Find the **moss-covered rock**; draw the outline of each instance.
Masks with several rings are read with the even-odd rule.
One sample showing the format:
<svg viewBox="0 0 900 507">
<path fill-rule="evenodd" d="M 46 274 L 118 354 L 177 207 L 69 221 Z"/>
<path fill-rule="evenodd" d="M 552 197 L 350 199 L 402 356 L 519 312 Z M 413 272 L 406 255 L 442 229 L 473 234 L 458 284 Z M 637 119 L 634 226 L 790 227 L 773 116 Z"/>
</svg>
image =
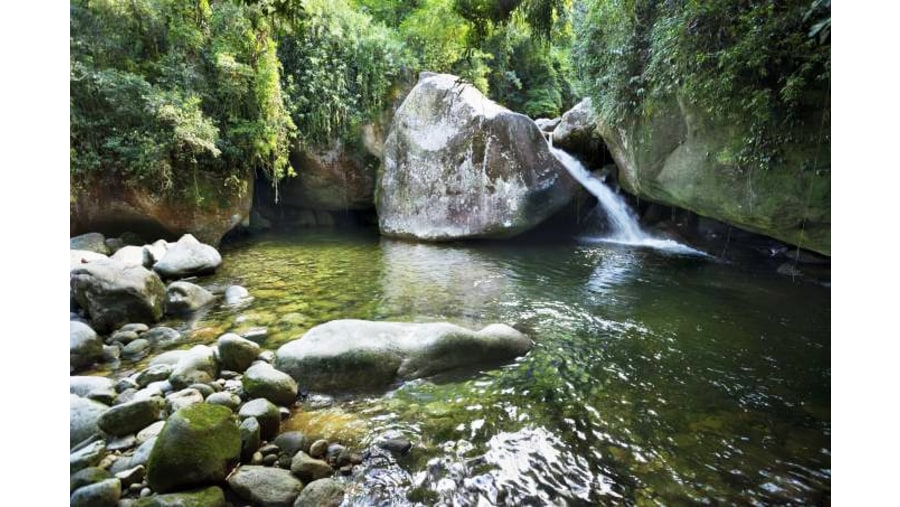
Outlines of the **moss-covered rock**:
<svg viewBox="0 0 900 507">
<path fill-rule="evenodd" d="M 224 507 L 226 504 L 223 490 L 219 487 L 215 486 L 211 486 L 206 488 L 182 492 L 157 495 L 136 499 L 133 504 L 133 507 Z"/>
<path fill-rule="evenodd" d="M 241 441 L 239 430 L 231 410 L 225 407 L 202 403 L 179 410 L 170 417 L 153 446 L 148 462 L 147 479 L 152 490 L 162 493 L 198 486 L 218 483 L 224 480 L 240 457 Z"/>
<path fill-rule="evenodd" d="M 627 117 L 621 125 L 613 126 L 597 120 L 597 132 L 603 138 L 619 169 L 619 182 L 624 189 L 640 198 L 681 208 L 826 255 L 830 254 L 830 148 L 827 143 L 787 142 L 782 145 L 782 153 L 767 167 L 742 167 L 730 148 L 748 135 L 744 126 L 713 121 L 701 111 L 673 96 L 668 102 L 661 102 L 651 115 Z M 784 139 L 804 138 L 791 132 L 783 132 Z"/>
</svg>

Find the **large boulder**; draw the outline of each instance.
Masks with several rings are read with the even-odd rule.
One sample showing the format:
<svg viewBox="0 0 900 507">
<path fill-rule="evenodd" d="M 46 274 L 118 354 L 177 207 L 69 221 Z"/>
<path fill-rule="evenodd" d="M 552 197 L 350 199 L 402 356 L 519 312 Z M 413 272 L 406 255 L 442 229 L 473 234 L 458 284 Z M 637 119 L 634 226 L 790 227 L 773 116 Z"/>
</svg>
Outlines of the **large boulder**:
<svg viewBox="0 0 900 507">
<path fill-rule="evenodd" d="M 208 304 L 214 300 L 215 296 L 204 288 L 192 283 L 184 281 L 177 281 L 169 284 L 166 289 L 165 306 L 165 313 L 172 315 L 178 315 L 192 312 L 197 310 Z"/>
<path fill-rule="evenodd" d="M 175 243 L 169 245 L 168 249 L 161 259 L 154 264 L 153 269 L 164 278 L 182 278 L 190 276 L 213 273 L 222 261 L 221 255 L 213 246 L 202 243 L 190 234 L 185 234 Z"/>
<path fill-rule="evenodd" d="M 336 320 L 312 328 L 302 338 L 291 341 L 279 348 L 276 354 L 276 366 L 293 377 L 301 387 L 326 391 L 382 388 L 398 380 L 407 380 L 431 375 L 447 370 L 474 364 L 506 360 L 525 354 L 533 345 L 529 338 L 511 327 L 501 324 L 492 324 L 477 332 L 448 323 L 418 323 L 378 322 L 359 320 Z"/>
<path fill-rule="evenodd" d="M 539 128 L 527 116 L 510 111 L 487 99 L 474 86 L 462 83 L 455 75 L 424 75 L 396 112 L 384 147 L 382 171 L 377 183 L 377 210 L 381 232 L 389 236 L 435 241 L 469 238 L 502 238 L 516 235 L 534 227 L 564 207 L 575 195 L 577 185 L 550 151 Z"/>
<path fill-rule="evenodd" d="M 152 449 L 147 466 L 147 481 L 154 492 L 165 493 L 186 488 L 222 483 L 240 457 L 241 443 L 239 431 L 231 410 L 225 407 L 202 403 L 179 410 L 170 416 Z"/>
<path fill-rule="evenodd" d="M 103 342 L 97 334 L 91 327 L 84 323 L 79 321 L 70 321 L 70 370 L 76 370 L 90 366 L 103 357 Z"/>
<path fill-rule="evenodd" d="M 186 233 L 191 233 L 204 242 L 216 245 L 226 233 L 240 224 L 247 222 L 252 204 L 254 179 L 252 171 L 248 171 L 239 176 L 237 185 L 223 185 L 221 175 L 199 171 L 190 192 L 192 198 L 186 198 L 182 192 L 161 193 L 139 185 L 118 185 L 105 181 L 82 181 L 72 187 L 70 210 L 70 233 L 75 234 L 90 231 L 100 231 L 112 235 L 127 231 L 134 231 L 146 237 L 177 237 Z"/>
<path fill-rule="evenodd" d="M 81 265 L 71 270 L 70 279 L 71 288 L 77 303 L 89 313 L 94 329 L 102 333 L 110 332 L 127 323 L 134 322 L 155 322 L 162 317 L 165 288 L 158 275 L 140 266 L 127 266 L 111 260 L 100 260 Z"/>
<path fill-rule="evenodd" d="M 628 192 L 646 200 L 680 208 L 826 255 L 830 255 L 831 214 L 830 209 L 830 151 L 827 138 L 819 144 L 799 141 L 784 142 L 779 157 L 774 157 L 765 169 L 743 167 L 732 147 L 751 134 L 741 125 L 717 121 L 688 102 L 674 97 L 659 101 L 653 115 L 631 115 L 616 125 L 597 120 L 597 133 L 603 138 L 619 170 L 619 184 Z M 798 132 L 778 132 L 781 139 L 802 139 Z M 804 124 L 820 124 L 821 111 Z"/>
</svg>

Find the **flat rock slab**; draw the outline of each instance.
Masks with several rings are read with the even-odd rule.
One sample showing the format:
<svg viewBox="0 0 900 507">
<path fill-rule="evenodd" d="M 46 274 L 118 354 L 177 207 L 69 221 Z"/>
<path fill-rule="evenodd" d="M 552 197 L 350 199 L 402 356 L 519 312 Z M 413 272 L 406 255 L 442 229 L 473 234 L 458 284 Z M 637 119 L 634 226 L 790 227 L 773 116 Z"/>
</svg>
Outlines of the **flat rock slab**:
<svg viewBox="0 0 900 507">
<path fill-rule="evenodd" d="M 292 376 L 301 387 L 322 391 L 368 390 L 386 387 L 398 380 L 408 380 L 427 376 L 451 369 L 477 364 L 498 362 L 511 359 L 524 354 L 530 350 L 533 344 L 527 336 L 504 324 L 492 324 L 477 332 L 448 323 L 417 323 L 379 322 L 349 319 L 332 321 L 312 328 L 302 337 L 280 347 L 276 354 L 276 368 Z"/>
</svg>

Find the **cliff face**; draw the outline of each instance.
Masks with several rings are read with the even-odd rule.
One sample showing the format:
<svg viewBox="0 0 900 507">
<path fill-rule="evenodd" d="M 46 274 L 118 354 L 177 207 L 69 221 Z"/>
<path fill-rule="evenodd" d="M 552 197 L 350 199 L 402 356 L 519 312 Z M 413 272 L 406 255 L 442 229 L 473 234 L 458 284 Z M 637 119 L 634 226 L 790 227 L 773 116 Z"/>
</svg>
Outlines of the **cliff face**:
<svg viewBox="0 0 900 507">
<path fill-rule="evenodd" d="M 149 237 L 167 237 L 176 238 L 187 233 L 192 234 L 202 242 L 217 245 L 225 234 L 235 227 L 248 222 L 253 196 L 253 176 L 248 176 L 240 182 L 241 189 L 226 188 L 225 184 L 214 176 L 199 173 L 193 197 L 160 195 L 145 187 L 137 186 L 113 185 L 97 181 L 82 182 L 71 189 L 70 213 L 70 236 L 88 232 L 101 232 L 108 235 L 133 232 Z"/>
<path fill-rule="evenodd" d="M 584 133 L 587 129 L 602 138 L 618 167 L 620 184 L 626 191 L 643 199 L 680 208 L 826 255 L 830 255 L 830 146 L 827 139 L 818 144 L 790 142 L 782 145 L 781 156 L 766 168 L 741 169 L 726 149 L 747 134 L 741 127 L 713 121 L 690 105 L 674 97 L 648 117 L 630 116 L 618 126 L 609 125 L 591 115 L 575 114 L 564 116 L 557 132 Z M 559 135 L 554 132 L 554 142 L 569 147 L 577 144 L 580 137 Z M 572 110 L 583 111 L 587 104 L 583 103 Z"/>
</svg>

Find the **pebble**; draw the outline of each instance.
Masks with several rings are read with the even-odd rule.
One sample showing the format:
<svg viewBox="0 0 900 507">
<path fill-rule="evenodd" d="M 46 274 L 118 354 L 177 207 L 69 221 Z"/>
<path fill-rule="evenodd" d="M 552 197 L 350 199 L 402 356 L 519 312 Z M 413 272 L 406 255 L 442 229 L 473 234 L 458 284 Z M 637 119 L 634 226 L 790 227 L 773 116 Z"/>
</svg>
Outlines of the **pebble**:
<svg viewBox="0 0 900 507">
<path fill-rule="evenodd" d="M 262 464 L 265 466 L 274 466 L 278 461 L 278 456 L 275 454 L 271 454 L 264 456 L 262 459 Z"/>
<path fill-rule="evenodd" d="M 118 342 L 124 345 L 128 344 L 139 338 L 138 333 L 134 331 L 118 331 L 109 336 L 108 343 Z"/>
<path fill-rule="evenodd" d="M 132 331 L 136 333 L 142 333 L 148 331 L 149 327 L 143 323 L 130 323 L 122 326 L 118 331 Z"/>
<path fill-rule="evenodd" d="M 135 358 L 147 352 L 150 345 L 149 341 L 143 338 L 139 338 L 127 344 L 122 350 L 122 355 L 127 358 Z"/>
<path fill-rule="evenodd" d="M 329 444 L 327 440 L 322 439 L 314 442 L 310 447 L 309 452 L 310 456 L 317 459 L 321 459 L 325 457 Z"/>
</svg>

